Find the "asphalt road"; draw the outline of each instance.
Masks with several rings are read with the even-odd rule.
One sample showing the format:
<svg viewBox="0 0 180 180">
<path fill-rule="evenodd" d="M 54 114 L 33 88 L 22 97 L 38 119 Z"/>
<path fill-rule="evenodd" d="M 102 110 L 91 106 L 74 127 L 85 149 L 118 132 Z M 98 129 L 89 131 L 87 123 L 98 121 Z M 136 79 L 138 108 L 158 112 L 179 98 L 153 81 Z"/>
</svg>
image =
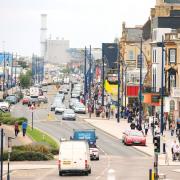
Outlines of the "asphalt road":
<svg viewBox="0 0 180 180">
<path fill-rule="evenodd" d="M 148 179 L 148 173 L 149 169 L 153 167 L 153 158 L 146 155 L 137 150 L 130 146 L 124 146 L 119 139 L 113 137 L 98 129 L 96 131 L 98 137 L 97 144 L 100 150 L 100 161 L 92 161 L 92 174 L 88 176 L 75 176 L 61 177 L 61 179 L 69 179 L 67 180 L 76 179 L 95 179 L 106 180 L 104 179 L 113 180 L 144 180 Z M 63 137 L 68 139 L 72 135 L 73 129 L 80 129 L 89 128 L 87 129 L 95 128 L 90 125 L 79 118 L 75 121 L 66 121 L 62 120 L 61 115 L 53 115 L 54 113 L 50 111 L 50 105 L 53 99 L 53 94 L 48 95 L 49 103 L 45 107 L 37 108 L 34 112 L 34 126 L 40 129 L 45 131 L 58 140 Z M 15 180 L 19 180 L 26 176 L 26 173 L 30 175 L 25 179 L 42 180 L 40 179 L 47 180 L 52 179 L 54 180 L 59 179 L 57 169 L 48 169 L 47 171 L 41 170 L 22 170 L 16 171 L 12 174 Z M 27 106 L 23 106 L 20 104 L 16 104 L 12 109 L 12 114 L 19 117 L 24 116 L 29 119 L 29 123 L 31 124 L 31 110 L 29 110 Z M 52 114 L 54 120 L 48 120 L 48 113 Z M 64 103 L 68 106 L 68 95 Z M 111 175 L 110 171 L 115 171 Z M 172 175 L 176 174 L 170 171 Z"/>
</svg>

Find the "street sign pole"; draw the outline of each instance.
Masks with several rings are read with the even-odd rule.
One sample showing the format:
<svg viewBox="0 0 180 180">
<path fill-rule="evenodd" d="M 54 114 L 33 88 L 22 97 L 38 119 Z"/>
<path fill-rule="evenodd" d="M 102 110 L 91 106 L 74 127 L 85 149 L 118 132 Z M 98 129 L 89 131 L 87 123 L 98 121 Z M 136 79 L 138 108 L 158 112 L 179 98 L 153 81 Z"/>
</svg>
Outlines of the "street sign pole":
<svg viewBox="0 0 180 180">
<path fill-rule="evenodd" d="M 1 167 L 1 173 L 0 180 L 3 180 L 3 142 L 4 144 L 3 139 L 4 133 L 2 128 L 1 130 L 1 137 L 0 135 L 1 139 L 1 155 L 0 153 L 1 157 L 0 155 Z"/>
<path fill-rule="evenodd" d="M 32 131 L 33 129 L 33 123 L 34 119 L 33 108 L 32 110 Z"/>
</svg>

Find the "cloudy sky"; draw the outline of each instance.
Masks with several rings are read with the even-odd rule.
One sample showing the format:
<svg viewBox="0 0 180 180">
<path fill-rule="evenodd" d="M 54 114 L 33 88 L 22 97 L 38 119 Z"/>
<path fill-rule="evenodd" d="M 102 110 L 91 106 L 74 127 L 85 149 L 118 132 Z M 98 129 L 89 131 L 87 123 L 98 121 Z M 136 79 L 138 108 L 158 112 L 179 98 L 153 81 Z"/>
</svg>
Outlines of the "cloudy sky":
<svg viewBox="0 0 180 180">
<path fill-rule="evenodd" d="M 112 42 L 116 36 L 120 38 L 122 22 L 125 21 L 128 26 L 143 25 L 150 15 L 150 8 L 154 7 L 156 0 L 0 0 L 0 51 L 5 50 L 5 51 L 16 52 L 23 55 L 32 55 L 32 53 L 40 54 L 40 14 L 45 13 L 48 15 L 47 21 L 48 31 L 48 37 L 56 38 L 56 37 L 68 39 L 71 47 L 82 47 L 92 45 L 92 47 L 101 47 L 101 42 Z"/>
</svg>

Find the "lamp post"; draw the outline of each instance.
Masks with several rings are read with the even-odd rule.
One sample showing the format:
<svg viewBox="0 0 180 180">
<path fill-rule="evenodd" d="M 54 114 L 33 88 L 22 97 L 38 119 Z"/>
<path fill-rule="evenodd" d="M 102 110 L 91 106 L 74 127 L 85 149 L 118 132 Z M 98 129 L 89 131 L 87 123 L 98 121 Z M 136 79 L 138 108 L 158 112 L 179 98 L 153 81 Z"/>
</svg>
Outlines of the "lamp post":
<svg viewBox="0 0 180 180">
<path fill-rule="evenodd" d="M 1 129 L 1 153 L 0 154 L 1 154 L 0 158 L 1 164 L 1 171 L 0 180 L 3 180 L 3 150 L 4 146 L 3 148 L 4 144 L 4 138 L 3 140 L 4 136 L 4 131 L 5 130 Z"/>
<path fill-rule="evenodd" d="M 139 94 L 139 127 L 141 130 L 142 126 L 141 128 L 142 124 L 142 39 L 141 37 L 140 50 L 140 79 Z"/>
<path fill-rule="evenodd" d="M 86 65 L 87 57 L 86 51 L 87 53 L 86 47 L 85 45 L 85 52 L 84 56 L 85 54 L 84 59 L 84 104 L 86 107 L 86 97 L 87 83 L 86 67 L 87 69 Z"/>
<path fill-rule="evenodd" d="M 117 121 L 119 124 L 120 120 L 120 62 L 119 55 L 118 56 L 118 65 L 117 63 L 118 67 L 117 65 L 118 69 L 118 106 L 117 117 Z M 117 53 L 119 54 L 119 52 Z"/>
<path fill-rule="evenodd" d="M 104 58 L 104 53 L 102 50 L 102 106 L 104 106 L 104 62 L 105 58 L 104 60 L 105 56 Z"/>
<path fill-rule="evenodd" d="M 162 49 L 162 60 L 161 75 L 161 125 L 160 123 L 161 127 L 161 134 L 163 134 L 163 128 L 164 130 L 163 126 L 164 112 L 163 108 L 164 102 L 163 101 L 163 97 L 164 93 L 163 95 L 164 89 L 164 40 L 162 35 L 162 47 L 161 45 Z"/>
<path fill-rule="evenodd" d="M 91 94 L 91 74 L 92 64 L 91 51 L 91 44 L 90 47 L 90 54 L 89 55 L 90 57 L 89 62 L 90 60 L 89 74 L 89 107 L 90 105 L 89 117 L 91 118 L 92 107 Z"/>
<path fill-rule="evenodd" d="M 5 79 L 6 75 L 5 77 L 6 70 L 5 72 L 6 65 L 5 54 L 5 50 L 3 56 L 4 56 L 3 61 L 4 59 L 3 64 L 3 99 L 5 95 Z"/>
<path fill-rule="evenodd" d="M 10 154 L 12 151 L 12 139 L 16 139 L 12 137 L 8 137 L 8 167 L 7 176 L 7 180 L 10 180 Z"/>
</svg>

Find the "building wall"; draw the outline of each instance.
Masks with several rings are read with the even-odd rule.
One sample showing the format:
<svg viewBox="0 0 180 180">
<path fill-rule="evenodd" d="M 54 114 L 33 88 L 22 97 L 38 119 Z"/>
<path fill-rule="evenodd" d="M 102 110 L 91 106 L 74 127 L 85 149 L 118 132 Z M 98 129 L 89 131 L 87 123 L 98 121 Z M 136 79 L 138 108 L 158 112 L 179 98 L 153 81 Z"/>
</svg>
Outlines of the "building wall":
<svg viewBox="0 0 180 180">
<path fill-rule="evenodd" d="M 69 46 L 69 42 L 70 41 L 66 40 L 61 39 L 63 40 L 47 40 L 47 44 L 46 61 L 48 62 L 57 64 L 68 63 L 70 60 L 68 52 Z"/>
</svg>

